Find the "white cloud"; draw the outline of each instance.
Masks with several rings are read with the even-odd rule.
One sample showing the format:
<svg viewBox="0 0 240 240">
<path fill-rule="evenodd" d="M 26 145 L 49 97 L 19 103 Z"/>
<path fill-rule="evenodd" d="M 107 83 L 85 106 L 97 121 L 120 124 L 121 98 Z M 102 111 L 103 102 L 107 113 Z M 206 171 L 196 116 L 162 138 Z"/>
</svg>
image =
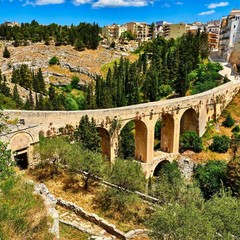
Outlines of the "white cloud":
<svg viewBox="0 0 240 240">
<path fill-rule="evenodd" d="M 211 11 L 202 12 L 197 15 L 203 16 L 201 15 L 209 15 L 215 13 L 215 10 L 209 10 Z"/>
<path fill-rule="evenodd" d="M 172 6 L 170 4 L 166 3 L 162 5 L 162 8 L 170 8 Z"/>
<path fill-rule="evenodd" d="M 177 1 L 179 2 L 174 3 L 177 5 L 183 5 L 183 2 Z"/>
<path fill-rule="evenodd" d="M 153 5 L 155 1 L 160 1 L 158 0 L 72 0 L 72 3 L 77 6 L 87 4 L 92 4 L 90 5 L 94 8 L 96 8 L 113 7 L 111 8 L 118 7 L 143 7 L 149 5 Z M 25 3 L 22 5 L 24 6 L 28 5 L 37 6 L 53 4 L 62 4 L 67 0 L 25 0 Z M 169 4 L 165 4 L 165 7 L 170 7 L 170 5 Z M 13 0 L 8 0 L 11 1 Z M 21 1 L 23 0 L 18 0 Z"/>
<path fill-rule="evenodd" d="M 205 5 L 210 9 L 214 9 L 218 7 L 224 7 L 229 5 L 229 3 L 227 2 L 222 2 L 218 3 L 212 3 Z"/>
<path fill-rule="evenodd" d="M 42 5 L 57 4 L 61 4 L 65 2 L 65 0 L 36 0 L 34 3 L 34 5 Z"/>
<path fill-rule="evenodd" d="M 92 0 L 73 0 L 73 4 L 78 6 L 79 5 L 87 4 L 92 3 Z"/>
<path fill-rule="evenodd" d="M 143 7 L 148 5 L 148 1 L 146 0 L 98 0 L 98 1 L 93 3 L 92 6 L 94 8 L 114 7 Z"/>
</svg>

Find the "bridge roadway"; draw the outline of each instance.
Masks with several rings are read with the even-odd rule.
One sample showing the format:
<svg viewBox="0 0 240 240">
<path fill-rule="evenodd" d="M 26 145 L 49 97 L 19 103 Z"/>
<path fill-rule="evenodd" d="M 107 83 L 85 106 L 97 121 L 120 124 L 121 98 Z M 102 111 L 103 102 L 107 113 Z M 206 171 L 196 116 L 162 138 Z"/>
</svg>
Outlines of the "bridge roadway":
<svg viewBox="0 0 240 240">
<path fill-rule="evenodd" d="M 33 145 L 39 141 L 39 133 L 49 136 L 59 134 L 59 129 L 67 125 L 77 126 L 82 116 L 87 115 L 91 118 L 95 118 L 102 141 L 102 145 L 103 153 L 107 155 L 112 162 L 117 155 L 118 143 L 118 137 L 123 127 L 129 122 L 133 120 L 135 124 L 135 158 L 142 162 L 143 168 L 147 175 L 151 175 L 158 164 L 162 160 L 161 156 L 158 161 L 154 156 L 154 131 L 157 120 L 162 120 L 161 139 L 161 150 L 174 156 L 179 152 L 179 140 L 180 134 L 188 130 L 193 130 L 200 136 L 204 135 L 208 121 L 216 119 L 219 117 L 222 111 L 229 103 L 240 88 L 240 80 L 236 81 L 224 64 L 224 73 L 227 74 L 231 81 L 213 89 L 199 94 L 179 98 L 146 103 L 118 108 L 78 111 L 31 111 L 9 110 L 4 110 L 4 114 L 9 116 L 12 119 L 16 119 L 19 123 L 16 127 L 12 127 L 10 133 L 0 136 L 3 141 L 8 141 L 10 149 L 21 154 L 27 154 L 28 163 L 34 166 L 35 158 L 33 150 Z M 118 121 L 121 125 L 119 129 L 113 129 L 112 124 L 114 120 Z M 109 133 L 111 128 L 111 134 Z"/>
</svg>

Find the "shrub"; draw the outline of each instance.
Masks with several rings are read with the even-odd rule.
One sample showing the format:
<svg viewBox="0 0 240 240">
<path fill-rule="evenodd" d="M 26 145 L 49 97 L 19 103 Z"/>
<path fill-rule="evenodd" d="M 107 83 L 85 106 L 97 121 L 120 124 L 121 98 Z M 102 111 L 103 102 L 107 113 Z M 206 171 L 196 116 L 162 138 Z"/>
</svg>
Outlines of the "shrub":
<svg viewBox="0 0 240 240">
<path fill-rule="evenodd" d="M 53 57 L 49 60 L 49 65 L 59 65 L 60 64 L 59 59 L 55 56 Z"/>
<path fill-rule="evenodd" d="M 7 48 L 6 46 L 3 52 L 3 57 L 6 58 L 10 58 L 10 53 L 8 49 Z"/>
<path fill-rule="evenodd" d="M 85 44 L 83 43 L 84 42 L 79 39 L 77 39 L 74 45 L 76 50 L 79 51 L 83 51 L 85 48 Z"/>
<path fill-rule="evenodd" d="M 224 122 L 223 121 L 223 126 L 228 127 L 232 127 L 233 126 L 235 122 L 231 115 L 232 114 L 228 114 Z"/>
<path fill-rule="evenodd" d="M 239 133 L 240 129 L 239 125 L 236 125 L 232 130 L 233 134 L 234 132 Z"/>
<path fill-rule="evenodd" d="M 195 172 L 194 176 L 205 198 L 208 199 L 212 197 L 215 193 L 219 192 L 226 180 L 226 173 L 227 165 L 225 162 L 221 161 L 210 161 L 206 164 L 198 165 L 195 170 Z"/>
<path fill-rule="evenodd" d="M 214 195 L 214 197 L 208 201 L 195 205 L 190 202 L 185 205 L 175 204 L 168 204 L 162 208 L 157 210 L 150 218 L 149 225 L 150 233 L 153 238 L 158 240 L 161 239 L 233 239 L 240 235 L 240 227 L 239 229 L 240 220 L 239 216 L 240 212 L 240 203 L 239 199 L 233 197 L 228 193 L 223 193 L 220 195 Z"/>
<path fill-rule="evenodd" d="M 79 84 L 78 86 L 80 80 L 78 76 L 73 76 L 71 82 L 72 89 L 73 88 L 78 89 L 79 88 Z"/>
<path fill-rule="evenodd" d="M 128 160 L 116 159 L 113 165 L 110 173 L 108 179 L 112 183 L 117 185 L 120 187 L 127 189 L 131 191 L 139 191 L 143 192 L 146 185 L 146 181 L 145 176 L 142 170 L 142 167 L 140 163 L 132 160 Z M 126 192 L 119 189 L 111 188 L 107 188 L 105 192 L 100 196 L 100 203 L 103 210 L 109 210 L 113 209 L 122 213 L 126 210 L 127 206 L 131 205 L 131 206 L 135 204 L 138 200 L 138 196 L 132 193 Z"/>
<path fill-rule="evenodd" d="M 191 150 L 195 152 L 201 152 L 203 147 L 202 144 L 202 139 L 199 137 L 198 136 L 195 131 L 188 131 L 184 133 L 180 136 L 180 152 L 183 152 L 187 150 Z"/>
<path fill-rule="evenodd" d="M 221 153 L 226 153 L 228 151 L 230 144 L 230 138 L 224 135 L 220 136 L 215 136 L 213 139 L 213 143 L 209 146 L 211 147 L 209 147 L 211 151 Z"/>
<path fill-rule="evenodd" d="M 234 195 L 238 196 L 239 198 L 240 194 L 240 160 L 238 159 L 232 159 L 227 165 L 227 186 L 230 187 Z"/>
</svg>

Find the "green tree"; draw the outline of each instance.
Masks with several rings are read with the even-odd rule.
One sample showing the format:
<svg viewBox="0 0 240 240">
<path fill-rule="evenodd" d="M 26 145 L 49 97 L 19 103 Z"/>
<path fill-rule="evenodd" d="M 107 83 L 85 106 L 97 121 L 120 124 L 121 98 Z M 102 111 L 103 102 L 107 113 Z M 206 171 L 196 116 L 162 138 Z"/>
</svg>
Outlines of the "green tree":
<svg viewBox="0 0 240 240">
<path fill-rule="evenodd" d="M 85 171 L 85 173 L 83 177 L 84 181 L 84 186 L 82 187 L 86 190 L 87 190 L 89 186 L 89 181 L 91 178 L 94 179 L 94 177 L 104 177 L 107 173 L 109 167 L 109 163 L 103 157 L 101 153 L 93 152 L 86 149 L 87 150 L 80 150 L 80 154 L 76 155 L 69 153 L 70 157 L 68 157 L 68 165 L 71 172 L 77 172 L 80 170 Z"/>
<path fill-rule="evenodd" d="M 38 92 L 41 93 L 45 93 L 46 91 L 45 82 L 43 77 L 41 68 L 39 68 L 36 76 L 38 84 L 37 83 L 38 89 L 37 93 Z"/>
<path fill-rule="evenodd" d="M 74 45 L 76 50 L 79 51 L 84 51 L 85 49 L 85 45 L 82 40 L 78 39 L 77 39 Z"/>
<path fill-rule="evenodd" d="M 8 178 L 14 174 L 13 165 L 14 165 L 12 160 L 11 157 L 11 149 L 10 151 L 7 147 L 7 145 L 0 141 L 0 180 L 4 180 Z"/>
<path fill-rule="evenodd" d="M 73 76 L 71 82 L 72 89 L 73 88 L 78 89 L 79 88 L 79 84 L 80 80 L 78 76 Z"/>
<path fill-rule="evenodd" d="M 109 175 L 108 180 L 112 183 L 119 186 L 119 187 L 133 191 L 139 191 L 143 192 L 145 188 L 146 180 L 144 174 L 142 170 L 141 164 L 135 161 L 124 160 L 120 159 L 116 159 L 112 167 L 111 171 Z M 121 190 L 122 189 L 109 188 L 102 194 L 101 198 L 101 202 L 102 208 L 106 210 L 112 209 L 118 211 L 129 213 L 126 209 L 128 205 L 133 205 L 138 199 L 137 195 Z"/>
<path fill-rule="evenodd" d="M 23 106 L 23 102 L 18 92 L 17 86 L 15 83 L 13 90 L 13 96 L 12 97 L 14 101 L 15 101 L 18 108 L 21 108 Z"/>
<path fill-rule="evenodd" d="M 203 147 L 202 144 L 202 139 L 199 137 L 198 136 L 195 131 L 188 131 L 181 134 L 180 139 L 180 151 L 183 152 L 187 150 L 191 150 L 195 152 L 201 152 Z"/>
<path fill-rule="evenodd" d="M 10 58 L 10 53 L 8 49 L 6 48 L 8 47 L 5 47 L 3 53 L 3 57 L 6 58 Z"/>
<path fill-rule="evenodd" d="M 122 130 L 120 134 L 119 145 L 118 153 L 119 157 L 125 159 L 129 159 L 134 158 L 135 150 L 135 142 L 133 130 L 134 130 L 134 122 L 129 122 L 131 123 L 126 124 Z"/>
<path fill-rule="evenodd" d="M 216 193 L 220 192 L 226 181 L 226 175 L 227 165 L 225 162 L 221 161 L 210 161 L 206 164 L 201 164 L 196 167 L 194 175 L 195 179 L 204 195 L 205 199 L 209 199 L 210 198 Z"/>
<path fill-rule="evenodd" d="M 232 114 L 228 114 L 224 122 L 223 121 L 223 126 L 228 127 L 232 127 L 233 126 L 235 122 L 231 115 Z"/>
<path fill-rule="evenodd" d="M 0 181 L 4 180 L 8 179 L 11 176 L 13 176 L 14 172 L 13 166 L 14 164 L 11 157 L 11 150 L 8 149 L 7 144 L 4 143 L 0 141 Z M 8 129 L 6 123 L 6 122 L 8 118 L 6 116 L 5 117 L 1 111 L 0 112 L 0 133 L 6 132 Z M 0 186 L 1 186 L 1 182 L 0 182 Z"/>
<path fill-rule="evenodd" d="M 221 194 L 216 194 L 213 198 L 208 201 L 204 202 L 201 197 L 197 200 L 197 204 L 193 201 L 183 205 L 175 203 L 171 204 L 167 204 L 163 207 L 159 208 L 150 218 L 149 225 L 153 239 L 167 239 L 178 239 L 230 239 L 240 236 L 239 223 L 240 225 L 239 214 L 240 214 L 239 209 L 240 203 L 239 199 L 233 197 L 228 193 L 221 192 Z"/>
<path fill-rule="evenodd" d="M 181 205 L 176 203 L 170 204 L 160 209 L 160 208 L 152 215 L 148 223 L 149 227 L 151 231 L 151 238 L 158 240 L 162 240 L 166 239 L 215 239 L 215 229 L 211 225 L 210 219 L 201 212 L 201 208 L 199 208 L 194 204 L 189 202 L 189 203 L 185 205 Z M 201 200 L 199 204 L 201 206 Z"/>
<path fill-rule="evenodd" d="M 227 186 L 230 187 L 234 195 L 236 195 L 238 198 L 240 195 L 240 162 L 239 158 L 235 158 L 228 162 L 227 167 Z"/>
<path fill-rule="evenodd" d="M 212 228 L 215 230 L 215 234 L 216 234 L 214 239 L 219 239 L 220 235 L 222 239 L 233 239 L 233 235 L 235 237 L 239 237 L 240 235 L 240 231 L 239 227 L 240 221 L 239 217 L 240 211 L 240 202 L 238 198 L 232 197 L 232 194 L 228 192 L 223 192 L 223 191 L 219 194 L 215 194 L 212 199 L 206 202 L 203 214 L 210 220 Z"/>
<path fill-rule="evenodd" d="M 240 129 L 239 125 L 236 125 L 232 130 L 233 133 L 239 133 Z"/>
<path fill-rule="evenodd" d="M 79 107 L 76 101 L 73 96 L 69 95 L 67 95 L 65 99 L 65 108 L 68 110 L 78 110 Z"/>
<path fill-rule="evenodd" d="M 49 65 L 59 65 L 60 64 L 59 59 L 55 56 L 53 56 L 49 61 Z"/>
<path fill-rule="evenodd" d="M 101 140 L 97 129 L 95 120 L 92 118 L 90 122 L 88 115 L 86 115 L 82 117 L 79 123 L 79 125 L 75 132 L 75 140 L 78 142 L 80 142 L 81 146 L 85 149 L 96 152 L 101 152 L 100 140 Z"/>
<path fill-rule="evenodd" d="M 228 150 L 230 145 L 230 141 L 229 137 L 228 137 L 224 135 L 220 136 L 214 136 L 213 138 L 213 142 L 210 146 L 209 149 L 214 152 L 222 153 L 226 153 Z"/>
</svg>

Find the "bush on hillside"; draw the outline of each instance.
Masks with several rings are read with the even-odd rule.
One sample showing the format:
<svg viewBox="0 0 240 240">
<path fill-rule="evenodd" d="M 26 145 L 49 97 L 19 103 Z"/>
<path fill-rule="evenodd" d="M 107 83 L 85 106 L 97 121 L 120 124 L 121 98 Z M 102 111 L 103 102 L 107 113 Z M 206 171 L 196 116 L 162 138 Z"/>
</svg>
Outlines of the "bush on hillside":
<svg viewBox="0 0 240 240">
<path fill-rule="evenodd" d="M 232 130 L 233 134 L 234 132 L 239 133 L 240 129 L 239 125 L 236 125 Z"/>
<path fill-rule="evenodd" d="M 49 65 L 59 65 L 60 64 L 59 59 L 55 56 L 53 57 L 49 60 Z"/>
<path fill-rule="evenodd" d="M 214 152 L 222 153 L 226 153 L 228 150 L 230 146 L 230 138 L 225 135 L 221 135 L 223 136 L 216 136 L 213 138 L 213 142 L 210 146 L 209 149 Z"/>
<path fill-rule="evenodd" d="M 203 148 L 202 143 L 202 139 L 197 135 L 195 131 L 188 131 L 182 134 L 181 133 L 180 140 L 180 152 L 183 152 L 187 150 L 191 150 L 195 152 L 201 152 Z"/>
<path fill-rule="evenodd" d="M 201 164 L 196 167 L 194 176 L 206 200 L 212 197 L 215 193 L 219 192 L 226 180 L 226 173 L 227 165 L 225 162 L 221 161 L 210 161 L 206 164 Z"/>
<path fill-rule="evenodd" d="M 10 53 L 8 49 L 7 48 L 6 46 L 3 52 L 3 57 L 6 58 L 10 58 Z"/>
<path fill-rule="evenodd" d="M 227 165 L 227 186 L 230 187 L 234 195 L 240 197 L 240 159 L 232 159 Z"/>
<path fill-rule="evenodd" d="M 223 121 L 223 126 L 228 127 L 232 127 L 234 125 L 235 121 L 232 117 L 231 114 L 228 114 L 224 122 Z"/>
</svg>

